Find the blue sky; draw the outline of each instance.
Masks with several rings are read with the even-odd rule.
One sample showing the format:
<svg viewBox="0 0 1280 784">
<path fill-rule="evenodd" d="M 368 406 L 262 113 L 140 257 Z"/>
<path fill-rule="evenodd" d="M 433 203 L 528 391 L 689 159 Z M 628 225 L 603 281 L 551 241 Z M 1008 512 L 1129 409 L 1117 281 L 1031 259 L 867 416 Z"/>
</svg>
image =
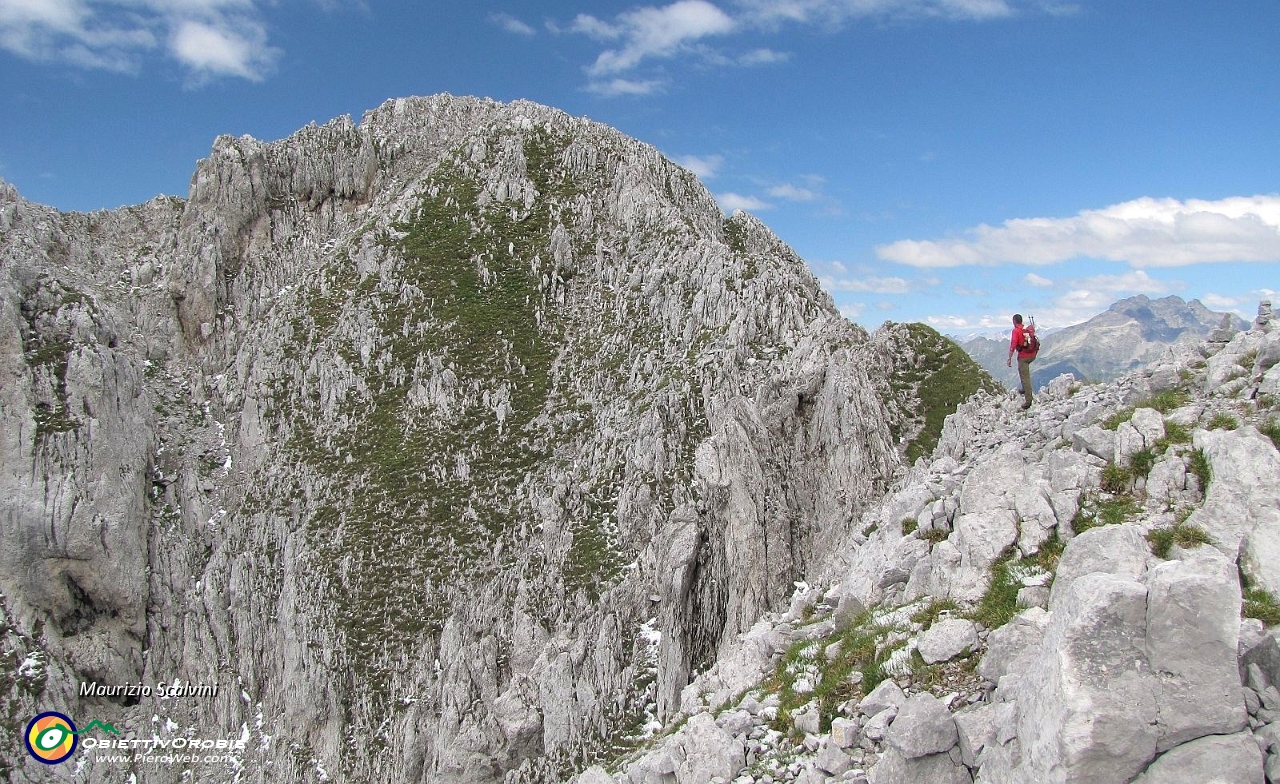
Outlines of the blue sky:
<svg viewBox="0 0 1280 784">
<path fill-rule="evenodd" d="M 807 260 L 847 315 L 871 328 L 886 320 L 923 320 L 953 335 L 1005 327 L 1013 311 L 1034 314 L 1042 328 L 1081 322 L 1122 296 L 1175 294 L 1252 317 L 1258 300 L 1280 289 L 1280 4 L 1274 0 L 1207 2 L 1115 0 L 680 0 L 673 2 L 392 2 L 340 0 L 0 0 L 0 175 L 32 200 L 78 211 L 138 203 L 160 193 L 185 195 L 194 166 L 221 133 L 280 139 L 308 122 L 361 113 L 392 97 L 444 92 L 538 101 L 612 125 L 697 171 L 727 211 L 740 207 L 756 214 Z"/>
</svg>

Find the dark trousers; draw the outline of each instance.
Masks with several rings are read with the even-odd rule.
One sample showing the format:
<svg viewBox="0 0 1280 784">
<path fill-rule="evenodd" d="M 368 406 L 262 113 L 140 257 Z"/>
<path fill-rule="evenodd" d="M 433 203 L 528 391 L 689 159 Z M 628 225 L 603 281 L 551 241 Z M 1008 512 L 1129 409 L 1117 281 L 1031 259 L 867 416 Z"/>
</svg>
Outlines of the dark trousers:
<svg viewBox="0 0 1280 784">
<path fill-rule="evenodd" d="M 1033 398 L 1030 365 L 1034 360 L 1034 357 L 1025 358 L 1019 357 L 1018 362 L 1019 377 L 1021 381 L 1025 403 L 1023 406 L 1029 408 L 1032 404 Z"/>
</svg>

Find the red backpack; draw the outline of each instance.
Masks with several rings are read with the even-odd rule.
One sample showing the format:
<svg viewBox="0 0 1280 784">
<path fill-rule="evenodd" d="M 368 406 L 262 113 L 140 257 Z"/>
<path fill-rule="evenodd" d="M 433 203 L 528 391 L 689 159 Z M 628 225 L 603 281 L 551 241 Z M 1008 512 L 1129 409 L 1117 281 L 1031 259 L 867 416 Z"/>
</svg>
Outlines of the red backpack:
<svg viewBox="0 0 1280 784">
<path fill-rule="evenodd" d="M 1027 352 L 1034 355 L 1038 353 L 1040 347 L 1040 343 L 1035 333 L 1035 324 L 1033 322 L 1023 327 L 1022 341 L 1024 342 L 1020 348 L 1020 353 Z"/>
</svg>

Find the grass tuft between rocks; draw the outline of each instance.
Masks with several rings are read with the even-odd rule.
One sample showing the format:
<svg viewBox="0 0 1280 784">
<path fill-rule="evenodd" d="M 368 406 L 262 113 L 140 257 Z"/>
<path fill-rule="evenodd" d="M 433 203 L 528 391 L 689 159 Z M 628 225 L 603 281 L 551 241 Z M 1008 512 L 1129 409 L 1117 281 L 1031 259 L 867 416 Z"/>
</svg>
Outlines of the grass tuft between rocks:
<svg viewBox="0 0 1280 784">
<path fill-rule="evenodd" d="M 1174 544 L 1184 548 L 1194 547 L 1204 544 L 1211 544 L 1212 541 L 1207 532 L 1197 526 L 1184 521 L 1167 528 L 1152 529 L 1146 536 L 1154 554 L 1161 559 L 1167 559 Z"/>
<path fill-rule="evenodd" d="M 1011 544 L 991 567 L 991 578 L 989 588 L 976 607 L 969 615 L 970 619 L 992 629 L 1002 626 L 1021 610 L 1017 604 L 1017 595 L 1023 586 L 1019 575 L 1029 570 L 1042 570 L 1054 574 L 1065 545 L 1056 532 L 1043 543 L 1036 554 L 1019 559 L 1017 547 Z"/>
<path fill-rule="evenodd" d="M 1280 624 L 1280 601 L 1263 589 L 1255 587 L 1246 587 L 1243 598 L 1242 609 L 1242 617 L 1255 618 L 1262 621 L 1264 625 L 1268 627 Z"/>
</svg>

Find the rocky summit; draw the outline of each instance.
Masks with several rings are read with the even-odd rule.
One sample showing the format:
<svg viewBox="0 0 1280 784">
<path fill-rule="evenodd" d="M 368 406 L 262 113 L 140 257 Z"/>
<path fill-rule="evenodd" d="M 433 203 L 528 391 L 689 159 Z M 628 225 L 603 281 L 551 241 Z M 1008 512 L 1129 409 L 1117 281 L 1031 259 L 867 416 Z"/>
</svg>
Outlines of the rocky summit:
<svg viewBox="0 0 1280 784">
<path fill-rule="evenodd" d="M 816 582 L 798 585 L 787 611 L 767 613 L 682 693 L 681 716 L 645 747 L 609 766 L 592 767 L 575 779 L 582 784 L 682 782 L 859 782 L 863 784 L 1082 782 L 1093 784 L 1264 784 L 1280 779 L 1280 348 L 1267 302 L 1250 330 L 1170 349 L 1153 365 L 1110 384 L 1083 385 L 1064 375 L 1041 390 L 1034 408 L 1023 413 L 1020 399 L 981 393 L 948 418 L 935 451 L 915 464 L 824 559 Z"/>
<path fill-rule="evenodd" d="M 817 580 L 829 554 L 866 540 L 868 515 L 913 457 L 930 452 L 955 404 L 992 383 L 954 344 L 920 325 L 888 325 L 871 335 L 841 317 L 800 258 L 751 216 L 725 217 L 695 176 L 612 129 L 533 104 L 438 96 L 390 101 L 362 118 L 309 126 L 277 143 L 221 136 L 193 176 L 189 195 L 111 211 L 66 214 L 29 202 L 0 182 L 0 373 L 0 770 L 7 781 L 458 781 L 561 781 L 644 748 L 658 726 L 692 715 L 691 680 L 731 668 L 762 619 L 787 610 L 796 583 Z M 75 757 L 50 766 L 31 747 L 35 717 L 54 710 L 78 725 Z M 718 735 L 720 724 L 696 717 L 683 726 Z M 195 744 L 216 754 L 166 756 Z"/>
</svg>

